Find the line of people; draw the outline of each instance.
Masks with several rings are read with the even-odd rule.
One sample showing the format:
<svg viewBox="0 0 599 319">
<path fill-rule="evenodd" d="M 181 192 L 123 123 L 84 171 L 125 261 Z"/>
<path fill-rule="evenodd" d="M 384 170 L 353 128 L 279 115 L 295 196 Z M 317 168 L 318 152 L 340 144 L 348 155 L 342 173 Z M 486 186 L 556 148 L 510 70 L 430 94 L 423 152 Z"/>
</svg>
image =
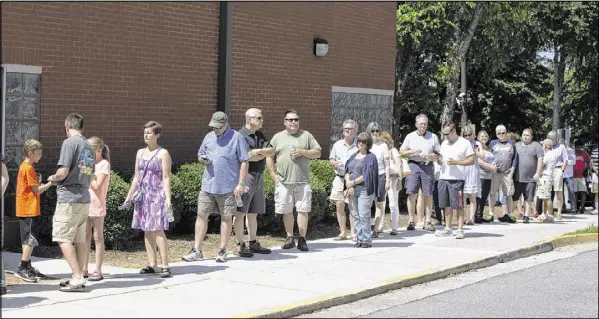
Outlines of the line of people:
<svg viewBox="0 0 599 319">
<path fill-rule="evenodd" d="M 409 220 L 406 231 L 413 231 L 418 227 L 442 237 L 464 238 L 463 224 L 488 223 L 494 218 L 483 218 L 487 200 L 492 213 L 499 191 L 507 197 L 504 213 L 498 221 L 514 223 L 513 202 L 523 196 L 525 203 L 523 221 L 528 224 L 536 196 L 543 204 L 538 220 L 552 221 L 552 189 L 559 200 L 557 218 L 562 214 L 560 199 L 563 189 L 563 174 L 568 162 L 567 148 L 558 141 L 554 131 L 541 144 L 532 141 L 532 130 L 524 129 L 521 142 L 514 143 L 508 138 L 505 126 L 496 126 L 496 138 L 489 143 L 489 135 L 481 129 L 476 139 L 474 129 L 469 126 L 462 128 L 460 137 L 455 122 L 442 123 L 442 139 L 428 130 L 428 118 L 422 113 L 416 117 L 416 130 L 407 135 L 398 150 L 389 132 L 383 132 L 377 122 L 370 123 L 364 132 L 358 134 L 358 124 L 349 118 L 343 122 L 343 138 L 332 145 L 329 158 L 335 174 L 329 198 L 335 202 L 340 233 L 336 240 L 347 240 L 345 205 L 350 207 L 350 234 L 356 248 L 367 248 L 383 233 L 385 206 L 388 199 L 391 212 L 391 236 L 399 233 L 399 193 L 405 185 Z M 205 136 L 197 154 L 199 162 L 205 166 L 198 202 L 193 248 L 181 259 L 189 262 L 203 260 L 203 244 L 210 214 L 216 213 L 221 216 L 220 247 L 215 261 L 225 263 L 232 227 L 237 241 L 235 254 L 241 257 L 272 253 L 257 241 L 257 215 L 265 214 L 264 171 L 275 181 L 275 213 L 282 215 L 287 237 L 281 249 L 309 250 L 306 240 L 309 216 L 312 208 L 312 193 L 310 185 L 310 160 L 320 158 L 322 149 L 312 134 L 300 128 L 300 114 L 292 108 L 286 111 L 283 119 L 284 129 L 268 140 L 261 130 L 264 120 L 261 110 L 252 108 L 245 112 L 245 124 L 238 132 L 230 127 L 226 113 L 214 112 L 208 125 L 213 130 Z M 83 118 L 76 113 L 66 117 L 64 128 L 67 138 L 62 144 L 57 170 L 44 185 L 32 166 L 42 157 L 42 144 L 33 140 L 26 141 L 24 148 L 26 158 L 19 171 L 17 183 L 17 215 L 20 220 L 23 255 L 17 276 L 32 281 L 44 277 L 30 262 L 31 252 L 37 244 L 35 222 L 39 212 L 39 194 L 53 186 L 57 186 L 57 204 L 53 219 L 52 237 L 59 245 L 72 271 L 72 278 L 61 283 L 61 291 L 84 291 L 86 280 L 102 280 L 103 232 L 107 190 L 110 179 L 110 151 L 99 137 L 87 139 L 83 136 Z M 170 277 L 170 272 L 166 231 L 173 220 L 170 181 L 172 159 L 168 151 L 158 144 L 164 129 L 160 123 L 151 121 L 144 125 L 143 135 L 146 146 L 137 152 L 131 186 L 121 209 L 133 208 L 132 228 L 143 231 L 148 263 L 139 273 Z M 87 264 L 92 236 L 96 246 L 96 263 L 94 272 L 89 276 Z M 294 237 L 294 207 L 297 212 L 299 238 Z M 374 202 L 376 208 L 374 226 L 371 230 L 371 207 Z M 595 149 L 591 163 L 592 172 L 597 172 Z M 457 229 L 454 234 L 451 226 L 454 212 L 457 218 Z M 432 217 L 433 210 L 437 221 L 446 227 L 438 230 Z M 3 164 L 3 191 L 8 177 Z M 244 238 L 244 221 L 248 229 L 248 243 Z M 578 192 L 582 187 L 577 179 L 574 190 Z M 465 212 L 466 201 L 470 201 L 470 211 Z M 588 155 L 580 154 L 582 159 L 589 163 Z M 416 219 L 417 215 L 425 217 L 420 224 Z M 597 194 L 597 184 L 593 183 L 593 192 Z"/>
</svg>

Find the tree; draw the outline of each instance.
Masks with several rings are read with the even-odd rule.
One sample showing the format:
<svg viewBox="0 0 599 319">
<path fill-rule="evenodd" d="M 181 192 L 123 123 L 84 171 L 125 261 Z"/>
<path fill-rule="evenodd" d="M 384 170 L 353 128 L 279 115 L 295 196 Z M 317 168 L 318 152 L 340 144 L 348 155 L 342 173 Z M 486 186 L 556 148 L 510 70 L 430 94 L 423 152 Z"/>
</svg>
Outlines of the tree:
<svg viewBox="0 0 599 319">
<path fill-rule="evenodd" d="M 466 11 L 465 6 L 460 6 L 452 18 L 453 34 L 450 43 L 451 50 L 448 54 L 447 69 L 447 74 L 446 91 L 443 106 L 444 106 L 442 118 L 442 122 L 453 119 L 458 88 L 459 74 L 459 63 L 463 61 L 465 57 L 485 7 L 485 3 L 469 4 L 474 8 L 474 13 L 466 32 L 463 32 L 460 23 Z M 462 122 L 462 126 L 466 124 Z"/>
<path fill-rule="evenodd" d="M 537 20 L 539 23 L 539 27 L 538 31 L 542 34 L 546 49 L 552 50 L 553 56 L 552 61 L 553 81 L 552 104 L 552 129 L 556 130 L 562 127 L 561 120 L 561 105 L 563 98 L 563 91 L 566 84 L 565 79 L 566 69 L 567 65 L 571 63 L 580 50 L 584 48 L 583 43 L 587 41 L 593 42 L 597 40 L 595 35 L 595 39 L 591 38 L 592 29 L 596 28 L 596 19 L 593 21 L 592 17 L 597 15 L 597 7 L 595 3 L 572 2 L 549 2 L 540 4 L 537 10 Z M 594 22 L 595 25 L 590 25 Z"/>
</svg>

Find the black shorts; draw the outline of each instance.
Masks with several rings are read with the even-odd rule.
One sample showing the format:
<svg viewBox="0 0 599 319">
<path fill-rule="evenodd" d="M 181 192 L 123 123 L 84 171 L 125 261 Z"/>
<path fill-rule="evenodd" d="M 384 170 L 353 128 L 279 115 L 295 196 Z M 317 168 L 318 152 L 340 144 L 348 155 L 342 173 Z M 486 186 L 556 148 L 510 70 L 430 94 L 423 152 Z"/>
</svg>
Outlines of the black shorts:
<svg viewBox="0 0 599 319">
<path fill-rule="evenodd" d="M 536 191 L 536 187 L 537 187 L 535 182 L 525 183 L 527 182 L 515 182 L 515 188 L 513 197 L 512 197 L 514 201 L 520 200 L 519 199 L 522 194 L 524 197 L 525 202 L 534 202 L 535 193 Z"/>
<path fill-rule="evenodd" d="M 463 196 L 464 182 L 463 180 L 438 180 L 438 199 L 439 207 L 442 208 L 449 207 L 456 210 L 463 210 L 464 206 L 464 200 Z"/>
<path fill-rule="evenodd" d="M 249 173 L 246 180 L 248 187 L 248 192 L 242 195 L 243 207 L 237 207 L 237 212 L 242 213 L 264 214 L 266 206 L 265 205 L 264 184 L 263 179 L 263 173 Z"/>
<path fill-rule="evenodd" d="M 34 247 L 38 246 L 38 242 L 36 238 L 38 237 L 39 233 L 39 217 L 18 217 L 19 221 L 21 241 L 22 245 L 26 245 Z"/>
</svg>

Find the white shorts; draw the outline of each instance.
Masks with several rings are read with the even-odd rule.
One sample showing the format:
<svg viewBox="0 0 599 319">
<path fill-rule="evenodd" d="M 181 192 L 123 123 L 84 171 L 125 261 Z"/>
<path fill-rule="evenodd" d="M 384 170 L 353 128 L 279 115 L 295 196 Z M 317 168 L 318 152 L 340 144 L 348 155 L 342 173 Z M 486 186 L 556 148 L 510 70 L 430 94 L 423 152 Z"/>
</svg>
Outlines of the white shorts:
<svg viewBox="0 0 599 319">
<path fill-rule="evenodd" d="M 563 172 L 561 168 L 556 167 L 554 170 L 553 179 L 553 191 L 562 192 L 563 190 Z"/>
<path fill-rule="evenodd" d="M 277 182 L 275 186 L 275 192 L 274 196 L 275 206 L 275 213 L 280 214 L 288 214 L 293 212 L 293 208 L 295 207 L 298 213 L 309 213 L 311 210 L 312 191 L 309 183 L 301 184 L 285 184 Z"/>
</svg>

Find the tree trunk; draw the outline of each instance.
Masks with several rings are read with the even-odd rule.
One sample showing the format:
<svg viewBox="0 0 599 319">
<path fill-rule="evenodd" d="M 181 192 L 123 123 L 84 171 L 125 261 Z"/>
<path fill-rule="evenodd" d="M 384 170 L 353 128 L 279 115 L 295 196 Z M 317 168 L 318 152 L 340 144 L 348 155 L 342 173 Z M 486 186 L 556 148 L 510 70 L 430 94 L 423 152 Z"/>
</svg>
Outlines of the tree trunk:
<svg viewBox="0 0 599 319">
<path fill-rule="evenodd" d="M 396 81 L 393 106 L 393 112 L 392 135 L 395 141 L 399 141 L 400 139 L 401 122 L 400 122 L 403 104 L 404 104 L 403 94 L 407 79 L 407 76 L 413 65 L 413 55 L 414 50 L 412 42 L 408 40 L 405 44 L 403 48 L 399 48 L 399 41 L 396 50 L 396 68 L 395 77 Z"/>
<path fill-rule="evenodd" d="M 466 71 L 466 61 L 465 56 L 460 63 L 461 86 L 461 90 L 460 88 L 461 93 L 464 93 L 464 97 L 461 101 L 461 128 L 463 128 L 468 124 L 467 103 L 467 94 Z"/>
<path fill-rule="evenodd" d="M 560 116 L 561 106 L 562 92 L 563 88 L 565 72 L 565 50 L 561 49 L 560 48 L 557 43 L 554 43 L 553 69 L 554 73 L 553 80 L 553 88 L 554 86 L 553 94 L 552 109 L 553 113 L 552 120 L 552 130 L 556 131 L 560 129 L 561 123 L 561 114 Z"/>
<path fill-rule="evenodd" d="M 465 57 L 472 39 L 484 10 L 484 3 L 477 3 L 473 19 L 468 29 L 468 33 L 462 36 L 459 26 L 459 21 L 464 13 L 463 7 L 460 8 L 453 21 L 455 28 L 453 38 L 453 43 L 450 58 L 448 59 L 449 79 L 446 86 L 446 95 L 443 103 L 444 107 L 442 118 L 442 122 L 452 120 L 454 115 L 456 98 L 457 87 L 459 80 L 459 69 L 458 62 L 463 61 Z"/>
</svg>

